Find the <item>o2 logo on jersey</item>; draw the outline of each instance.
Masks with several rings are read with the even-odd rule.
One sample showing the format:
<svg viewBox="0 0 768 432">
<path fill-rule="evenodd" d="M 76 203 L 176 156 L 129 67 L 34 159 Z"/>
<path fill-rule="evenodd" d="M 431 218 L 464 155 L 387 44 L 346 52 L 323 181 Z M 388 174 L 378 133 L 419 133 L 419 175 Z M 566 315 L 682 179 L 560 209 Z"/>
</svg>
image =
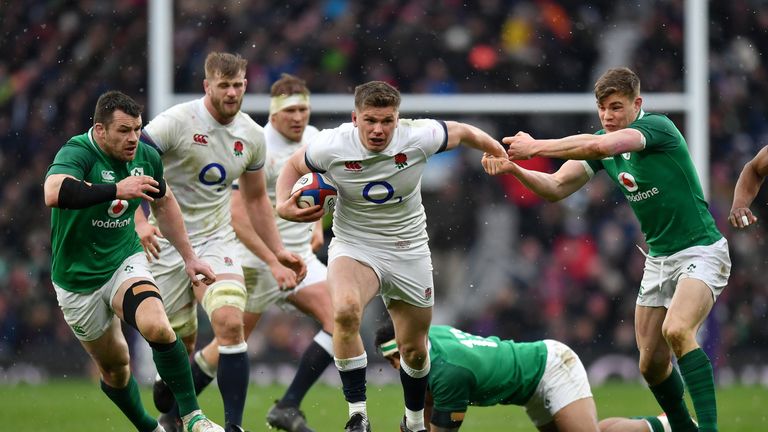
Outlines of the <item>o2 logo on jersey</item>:
<svg viewBox="0 0 768 432">
<path fill-rule="evenodd" d="M 638 190 L 638 185 L 634 177 L 630 174 L 626 172 L 621 172 L 618 176 L 618 182 L 630 192 L 634 192 Z"/>
<path fill-rule="evenodd" d="M 402 196 L 395 197 L 395 191 L 393 186 L 389 183 L 385 181 L 376 181 L 366 184 L 361 195 L 368 201 L 377 204 L 383 204 L 394 198 L 400 202 L 402 202 Z"/>
<path fill-rule="evenodd" d="M 206 186 L 218 186 L 216 190 L 220 191 L 226 188 L 226 182 L 227 174 L 225 169 L 220 163 L 211 163 L 203 167 L 198 177 L 199 181 Z"/>
<path fill-rule="evenodd" d="M 129 206 L 128 201 L 124 200 L 117 199 L 112 201 L 108 209 L 108 215 L 113 218 L 117 218 L 123 215 L 127 210 Z"/>
</svg>

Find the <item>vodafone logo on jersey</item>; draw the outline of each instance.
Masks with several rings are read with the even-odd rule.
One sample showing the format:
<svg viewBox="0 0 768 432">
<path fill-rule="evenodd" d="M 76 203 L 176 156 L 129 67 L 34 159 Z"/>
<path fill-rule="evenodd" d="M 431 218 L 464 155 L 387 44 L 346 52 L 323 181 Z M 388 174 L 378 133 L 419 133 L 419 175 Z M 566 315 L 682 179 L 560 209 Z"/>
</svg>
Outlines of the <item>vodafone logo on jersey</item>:
<svg viewBox="0 0 768 432">
<path fill-rule="evenodd" d="M 125 213 L 129 206 L 128 201 L 124 200 L 117 199 L 112 201 L 108 209 L 108 215 L 113 218 L 117 218 L 121 216 Z"/>
<path fill-rule="evenodd" d="M 638 190 L 638 185 L 634 177 L 630 174 L 626 172 L 621 172 L 618 176 L 618 182 L 630 192 L 634 192 Z"/>
</svg>

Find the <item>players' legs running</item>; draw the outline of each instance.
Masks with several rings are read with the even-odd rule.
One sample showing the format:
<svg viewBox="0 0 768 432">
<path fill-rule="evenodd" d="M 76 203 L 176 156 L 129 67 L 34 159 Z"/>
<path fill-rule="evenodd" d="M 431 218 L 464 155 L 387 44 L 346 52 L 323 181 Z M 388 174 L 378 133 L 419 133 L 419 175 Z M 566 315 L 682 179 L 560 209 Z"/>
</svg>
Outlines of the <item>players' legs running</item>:
<svg viewBox="0 0 768 432">
<path fill-rule="evenodd" d="M 130 371 L 129 364 L 129 352 L 127 343 L 122 333 L 119 320 L 115 318 L 109 326 L 104 334 L 92 341 L 80 341 L 83 346 L 98 367 L 101 375 L 101 389 L 124 414 L 139 431 L 153 431 L 157 426 L 157 421 L 149 415 L 140 400 L 140 393 L 136 382 Z"/>
<path fill-rule="evenodd" d="M 400 376 L 404 394 L 405 408 L 405 425 L 409 430 L 416 431 L 425 430 L 424 417 L 424 410 L 427 384 L 430 367 L 427 344 L 427 337 L 432 316 L 432 307 L 418 307 L 399 300 L 390 300 L 388 310 L 394 324 L 397 345 L 401 356 L 400 367 Z"/>
<path fill-rule="evenodd" d="M 242 424 L 243 415 L 249 379 L 249 361 L 247 355 L 247 345 L 244 338 L 243 321 L 243 310 L 245 305 L 246 295 L 245 287 L 241 276 L 236 274 L 217 274 L 217 281 L 209 287 L 195 293 L 209 316 L 218 348 L 219 358 L 217 372 L 217 381 L 222 397 L 227 428 L 231 429 Z"/>
<path fill-rule="evenodd" d="M 373 269 L 348 256 L 339 256 L 329 263 L 328 280 L 334 316 L 333 348 L 335 363 L 340 373 L 344 394 L 349 406 L 350 421 L 355 420 L 355 425 L 348 425 L 348 430 L 364 430 L 367 425 L 366 396 L 366 378 L 367 356 L 359 332 L 364 308 L 379 291 L 379 280 Z M 359 423 L 365 423 L 362 428 L 358 428 Z M 353 415 L 359 412 L 363 418 Z"/>
<path fill-rule="evenodd" d="M 651 307 L 637 305 L 635 312 L 635 318 L 636 340 L 640 355 L 639 364 L 640 371 L 657 401 L 667 416 L 674 430 L 679 431 L 696 431 L 697 429 L 691 418 L 683 397 L 684 393 L 683 381 L 678 371 L 671 364 L 671 349 L 662 335 L 662 326 L 668 311 L 663 307 Z"/>
<path fill-rule="evenodd" d="M 692 278 L 680 278 L 675 293 L 670 304 L 669 310 L 662 326 L 662 333 L 665 339 L 677 357 L 679 368 L 692 400 L 699 424 L 699 431 L 717 431 L 717 416 L 716 397 L 712 365 L 707 355 L 699 346 L 695 338 L 697 331 L 712 309 L 714 302 L 712 292 L 706 284 L 700 280 Z"/>
</svg>

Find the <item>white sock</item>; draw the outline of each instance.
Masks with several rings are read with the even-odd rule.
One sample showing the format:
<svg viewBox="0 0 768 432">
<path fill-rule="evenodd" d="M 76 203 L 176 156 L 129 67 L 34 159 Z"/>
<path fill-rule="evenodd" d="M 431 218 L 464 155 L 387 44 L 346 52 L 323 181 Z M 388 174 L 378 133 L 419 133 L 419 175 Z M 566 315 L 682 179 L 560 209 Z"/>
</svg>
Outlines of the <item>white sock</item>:
<svg viewBox="0 0 768 432">
<path fill-rule="evenodd" d="M 405 409 L 406 425 L 410 430 L 414 431 L 418 431 L 426 429 L 424 419 L 424 410 L 412 411 L 407 408 Z"/>
<path fill-rule="evenodd" d="M 366 401 L 362 401 L 358 402 L 350 402 L 348 403 L 349 407 L 349 417 L 351 418 L 354 413 L 362 413 L 366 418 L 367 416 L 367 408 Z"/>
</svg>

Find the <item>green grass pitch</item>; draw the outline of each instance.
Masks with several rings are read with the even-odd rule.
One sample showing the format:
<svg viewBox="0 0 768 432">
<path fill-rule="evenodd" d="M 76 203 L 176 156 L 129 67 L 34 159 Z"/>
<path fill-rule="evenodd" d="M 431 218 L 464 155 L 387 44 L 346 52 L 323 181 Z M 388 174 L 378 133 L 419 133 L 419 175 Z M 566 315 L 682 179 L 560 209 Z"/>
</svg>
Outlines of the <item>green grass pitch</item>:
<svg viewBox="0 0 768 432">
<path fill-rule="evenodd" d="M 83 380 L 61 380 L 38 386 L 23 385 L 13 386 L 0 386 L 0 430 L 16 432 L 131 431 L 131 425 L 101 392 L 96 383 Z M 768 389 L 761 387 L 729 387 L 718 390 L 720 430 L 728 432 L 768 431 Z M 649 391 L 640 384 L 612 383 L 593 389 L 600 417 L 616 416 L 657 415 L 659 410 Z M 342 430 L 347 417 L 347 409 L 340 389 L 319 384 L 306 397 L 303 407 L 311 426 L 319 432 Z M 507 406 L 489 408 L 471 407 L 461 431 L 536 431 L 520 407 Z M 400 387 L 389 385 L 383 387 L 369 386 L 368 395 L 369 412 L 374 430 L 387 431 L 396 430 L 403 412 Z M 252 386 L 249 390 L 244 425 L 253 432 L 267 430 L 264 420 L 266 412 L 273 400 L 283 394 L 284 386 L 261 387 Z M 212 386 L 201 395 L 201 405 L 214 420 L 222 421 L 223 413 L 217 389 Z M 150 388 L 143 388 L 143 402 L 154 415 Z"/>
</svg>

